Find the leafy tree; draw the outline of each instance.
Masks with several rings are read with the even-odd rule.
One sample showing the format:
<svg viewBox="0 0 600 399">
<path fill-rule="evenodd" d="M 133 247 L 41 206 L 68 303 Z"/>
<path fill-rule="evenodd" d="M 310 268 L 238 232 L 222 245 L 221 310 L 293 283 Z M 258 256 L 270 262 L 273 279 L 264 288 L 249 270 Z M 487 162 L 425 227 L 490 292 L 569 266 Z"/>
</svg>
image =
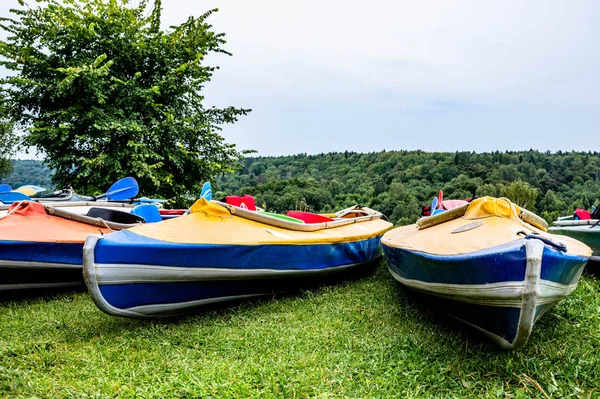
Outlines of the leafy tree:
<svg viewBox="0 0 600 399">
<path fill-rule="evenodd" d="M 508 198 L 512 201 L 518 205 L 528 209 L 534 209 L 535 202 L 538 196 L 538 190 L 532 187 L 528 183 L 519 180 L 513 182 L 501 190 L 501 195 Z"/>
<path fill-rule="evenodd" d="M 145 195 L 158 195 L 170 198 L 188 193 L 197 194 L 203 181 L 222 173 L 235 170 L 242 155 L 219 135 L 221 124 L 234 122 L 250 110 L 232 108 L 204 108 L 202 91 L 204 84 L 209 81 L 215 68 L 204 64 L 204 57 L 210 53 L 229 54 L 221 48 L 225 41 L 222 34 L 215 34 L 206 20 L 215 9 L 167 30 L 160 30 L 161 0 L 155 0 L 151 8 L 147 0 L 132 2 L 128 0 L 40 0 L 41 6 L 30 7 L 21 2 L 23 8 L 11 10 L 14 19 L 3 18 L 0 27 L 10 34 L 5 41 L 0 41 L 0 64 L 14 73 L 1 81 L 14 117 L 26 132 L 25 143 L 35 146 L 46 155 L 46 162 L 54 172 L 53 181 L 59 186 L 71 185 L 82 192 L 98 192 L 125 175 L 136 176 Z"/>
<path fill-rule="evenodd" d="M 0 178 L 8 175 L 12 169 L 10 159 L 14 154 L 15 147 L 17 143 L 17 137 L 13 129 L 13 122 L 8 118 L 8 114 L 4 105 L 4 101 L 0 97 Z"/>
</svg>

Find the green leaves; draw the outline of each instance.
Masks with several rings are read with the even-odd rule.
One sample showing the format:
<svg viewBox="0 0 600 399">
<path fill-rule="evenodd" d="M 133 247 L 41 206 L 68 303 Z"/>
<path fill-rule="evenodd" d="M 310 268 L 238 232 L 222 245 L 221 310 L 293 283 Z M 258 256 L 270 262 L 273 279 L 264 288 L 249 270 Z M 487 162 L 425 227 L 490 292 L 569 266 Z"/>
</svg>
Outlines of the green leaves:
<svg viewBox="0 0 600 399">
<path fill-rule="evenodd" d="M 71 185 L 81 192 L 98 192 L 126 174 L 137 178 L 145 195 L 162 196 L 170 198 L 198 192 L 202 182 L 224 172 L 235 170 L 242 155 L 219 135 L 220 125 L 233 122 L 250 111 L 231 107 L 204 109 L 202 92 L 204 84 L 211 78 L 214 68 L 203 64 L 204 56 L 211 52 L 223 52 L 219 47 L 225 43 L 221 34 L 215 34 L 205 21 L 213 11 L 208 12 L 198 18 L 190 17 L 186 22 L 167 31 L 160 31 L 160 3 L 92 0 L 44 0 L 36 7 L 14 10 L 15 19 L 3 19 L 1 28 L 11 35 L 0 43 L 0 64 L 14 73 L 0 82 L 7 96 L 11 115 L 26 131 L 26 144 L 35 146 L 46 154 L 48 166 L 55 170 L 53 179 L 57 186 Z"/>
</svg>

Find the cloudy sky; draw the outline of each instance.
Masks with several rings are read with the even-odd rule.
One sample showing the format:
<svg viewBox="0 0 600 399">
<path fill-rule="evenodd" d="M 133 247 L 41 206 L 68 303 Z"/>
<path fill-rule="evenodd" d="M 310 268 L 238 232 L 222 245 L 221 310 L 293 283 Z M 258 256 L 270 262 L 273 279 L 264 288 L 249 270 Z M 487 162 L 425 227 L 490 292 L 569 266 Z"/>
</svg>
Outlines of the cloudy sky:
<svg viewBox="0 0 600 399">
<path fill-rule="evenodd" d="M 210 105 L 252 108 L 253 112 L 234 125 L 224 127 L 223 135 L 241 149 L 256 149 L 259 155 L 274 155 L 352 150 L 361 152 L 402 149 L 421 149 L 429 151 L 475 150 L 480 151 L 529 149 L 550 150 L 600 150 L 597 139 L 600 128 L 600 4 L 596 1 L 511 0 L 493 1 L 315 1 L 240 0 L 214 1 L 164 0 L 163 22 L 166 26 L 183 22 L 190 15 L 197 16 L 214 7 L 220 11 L 209 18 L 216 31 L 227 33 L 227 49 L 234 57 L 212 56 L 207 61 L 220 67 L 207 89 L 207 100 Z M 0 5 L 15 2 L 0 0 Z"/>
</svg>

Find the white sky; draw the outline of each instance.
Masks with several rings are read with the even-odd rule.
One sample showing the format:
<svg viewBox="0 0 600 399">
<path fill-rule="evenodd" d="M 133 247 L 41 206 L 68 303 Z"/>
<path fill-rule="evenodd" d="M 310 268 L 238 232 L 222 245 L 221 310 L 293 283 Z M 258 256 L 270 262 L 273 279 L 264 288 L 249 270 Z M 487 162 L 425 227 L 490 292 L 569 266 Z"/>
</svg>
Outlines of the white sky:
<svg viewBox="0 0 600 399">
<path fill-rule="evenodd" d="M 475 150 L 480 151 L 530 149 L 549 150 L 600 150 L 595 142 L 600 126 L 600 23 L 600 1 L 513 0 L 495 1 L 323 1 L 305 0 L 300 2 L 257 0 L 200 1 L 164 0 L 163 22 L 165 26 L 181 23 L 190 15 L 197 16 L 212 8 L 221 10 L 209 18 L 215 31 L 227 33 L 227 49 L 234 57 L 212 56 L 207 61 L 221 67 L 207 88 L 208 104 L 252 108 L 253 112 L 234 125 L 224 127 L 223 135 L 241 149 L 257 149 L 260 156 L 352 150 L 361 152 L 400 149 L 421 149 L 429 151 Z M 3 15 L 7 4 L 15 4 L 14 0 L 0 0 Z"/>
</svg>

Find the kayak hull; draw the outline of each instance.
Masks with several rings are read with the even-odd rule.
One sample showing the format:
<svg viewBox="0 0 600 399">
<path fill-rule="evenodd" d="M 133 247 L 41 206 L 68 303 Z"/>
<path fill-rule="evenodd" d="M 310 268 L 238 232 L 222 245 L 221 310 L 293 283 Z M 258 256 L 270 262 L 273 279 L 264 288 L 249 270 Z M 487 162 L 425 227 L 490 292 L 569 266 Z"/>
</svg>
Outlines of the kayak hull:
<svg viewBox="0 0 600 399">
<path fill-rule="evenodd" d="M 543 224 L 537 216 L 518 208 L 508 200 L 486 197 L 475 200 L 463 208 L 420 220 L 416 225 L 406 226 L 389 231 L 382 237 L 382 244 L 388 260 L 389 271 L 396 280 L 408 288 L 418 292 L 434 307 L 479 330 L 503 348 L 516 349 L 524 346 L 531 334 L 535 323 L 547 310 L 574 291 L 591 252 L 590 248 L 576 240 L 547 233 Z"/>
<path fill-rule="evenodd" d="M 14 204 L 7 215 L 0 217 L 0 291 L 7 291 L 56 288 L 83 285 L 83 245 L 87 236 L 100 233 L 105 234 L 121 228 L 132 226 L 80 215 L 45 206 L 39 203 L 25 201 L 19 204 Z M 130 213 L 117 213 L 118 217 L 131 217 Z"/>
<path fill-rule="evenodd" d="M 193 308 L 207 304 L 275 294 L 297 290 L 319 282 L 326 278 L 341 275 L 369 267 L 381 254 L 378 236 L 356 242 L 335 244 L 293 245 L 239 245 L 183 244 L 159 242 L 138 236 L 130 232 L 122 232 L 108 240 L 99 236 L 88 237 L 84 249 L 84 278 L 94 301 L 101 310 L 112 315 L 139 318 L 172 316 L 187 312 Z"/>
<path fill-rule="evenodd" d="M 73 287 L 83 285 L 82 270 L 82 243 L 49 243 L 14 241 L 0 241 L 0 291 L 9 291 L 39 289 L 48 289 L 62 287 Z"/>
<path fill-rule="evenodd" d="M 470 254 L 450 256 L 437 256 L 384 245 L 390 272 L 397 281 L 409 288 L 427 295 L 427 301 L 438 309 L 481 331 L 505 349 L 515 349 L 525 344 L 531 333 L 534 324 L 548 309 L 575 290 L 577 283 L 587 261 L 586 257 L 567 255 L 538 241 L 520 240 L 513 243 Z"/>
</svg>

